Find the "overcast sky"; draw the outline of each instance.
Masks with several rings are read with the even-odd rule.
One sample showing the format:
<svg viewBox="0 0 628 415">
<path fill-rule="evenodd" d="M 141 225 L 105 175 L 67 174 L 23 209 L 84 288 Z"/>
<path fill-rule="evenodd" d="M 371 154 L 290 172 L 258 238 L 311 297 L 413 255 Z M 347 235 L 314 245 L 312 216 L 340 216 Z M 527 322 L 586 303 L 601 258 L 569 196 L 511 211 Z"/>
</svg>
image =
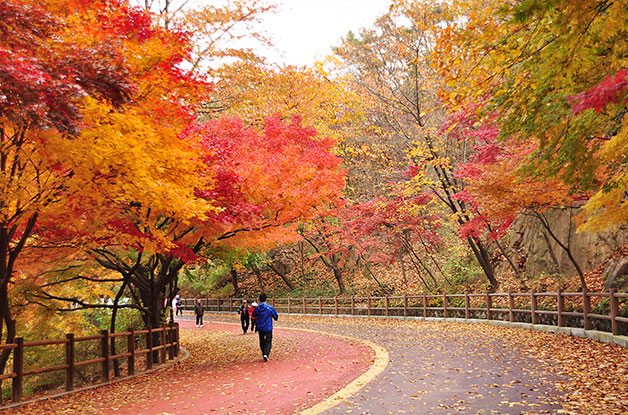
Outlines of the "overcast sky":
<svg viewBox="0 0 628 415">
<path fill-rule="evenodd" d="M 279 5 L 278 13 L 267 17 L 264 26 L 279 50 L 283 51 L 283 56 L 269 51 L 267 57 L 274 62 L 298 65 L 308 65 L 313 63 L 315 59 L 331 54 L 331 47 L 339 44 L 339 39 L 351 30 L 355 31 L 364 27 L 370 27 L 377 17 L 381 16 L 388 10 L 391 0 L 275 0 Z"/>
</svg>

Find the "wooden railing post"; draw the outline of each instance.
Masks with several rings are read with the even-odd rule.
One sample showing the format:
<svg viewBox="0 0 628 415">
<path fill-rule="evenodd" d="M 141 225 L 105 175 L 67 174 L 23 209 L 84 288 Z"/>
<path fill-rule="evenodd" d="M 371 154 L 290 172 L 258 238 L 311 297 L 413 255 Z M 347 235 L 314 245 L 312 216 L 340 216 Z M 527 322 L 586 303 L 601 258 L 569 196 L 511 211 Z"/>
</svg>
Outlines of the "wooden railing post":
<svg viewBox="0 0 628 415">
<path fill-rule="evenodd" d="M 403 303 L 403 307 L 404 307 L 403 311 L 404 313 L 404 317 L 408 317 L 408 299 L 406 294 L 404 294 Z"/>
<path fill-rule="evenodd" d="M 171 322 L 168 328 L 168 337 L 167 335 L 169 345 L 168 348 L 168 358 L 169 360 L 173 360 L 175 356 L 174 352 L 175 350 L 174 328 L 174 324 L 172 323 Z"/>
<path fill-rule="evenodd" d="M 534 292 L 530 292 L 531 300 L 531 320 L 532 324 L 538 324 L 538 316 L 536 312 L 537 308 L 537 300 L 536 296 Z"/>
<path fill-rule="evenodd" d="M 427 298 L 425 294 L 424 293 L 422 297 L 423 301 L 423 317 L 426 318 L 427 316 Z"/>
<path fill-rule="evenodd" d="M 354 315 L 355 315 L 355 297 L 352 296 L 351 299 L 351 314 Z"/>
<path fill-rule="evenodd" d="M 492 305 L 492 298 L 490 295 L 490 293 L 486 293 L 486 300 L 487 314 L 487 318 L 488 320 L 492 320 L 492 309 L 491 311 Z"/>
<path fill-rule="evenodd" d="M 273 298 L 275 297 L 271 298 L 270 303 L 271 301 L 271 305 L 274 309 L 275 307 L 275 298 Z"/>
<path fill-rule="evenodd" d="M 591 318 L 588 316 L 591 312 L 591 298 L 588 293 L 587 287 L 583 287 L 582 293 L 583 299 L 583 321 L 585 330 L 592 330 L 592 325 Z"/>
<path fill-rule="evenodd" d="M 611 330 L 613 335 L 618 335 L 619 333 L 618 327 L 618 323 L 616 319 L 619 313 L 619 299 L 615 296 L 616 292 L 616 288 L 612 288 L 609 290 L 610 310 L 611 326 Z"/>
<path fill-rule="evenodd" d="M 220 312 L 221 310 L 221 299 L 219 298 L 217 298 L 217 311 Z"/>
<path fill-rule="evenodd" d="M 127 372 L 130 376 L 135 374 L 135 332 L 134 328 L 130 327 L 126 329 L 130 333 L 127 338 L 127 351 L 129 355 L 127 362 Z"/>
<path fill-rule="evenodd" d="M 385 315 L 388 316 L 390 315 L 390 300 L 388 296 L 386 296 L 385 299 Z"/>
<path fill-rule="evenodd" d="M 162 346 L 160 350 L 160 361 L 162 364 L 166 362 L 166 327 L 162 325 L 161 329 L 162 329 L 160 333 L 160 346 Z"/>
<path fill-rule="evenodd" d="M 148 351 L 146 355 L 147 356 L 147 360 L 146 364 L 148 369 L 152 369 L 153 367 L 153 343 L 152 330 L 149 326 L 147 334 L 146 335 L 146 347 Z"/>
<path fill-rule="evenodd" d="M 287 304 L 288 310 L 288 314 L 292 313 L 291 312 L 291 299 L 289 296 L 288 301 L 288 306 Z"/>
<path fill-rule="evenodd" d="M 12 380 L 12 402 L 16 403 L 22 400 L 23 372 L 24 342 L 23 337 L 16 337 L 14 341 L 17 345 L 15 349 L 13 349 L 13 372 L 15 373 L 15 377 Z"/>
<path fill-rule="evenodd" d="M 109 334 L 108 330 L 101 330 L 101 336 L 103 336 L 101 339 L 101 357 L 104 359 L 102 363 L 102 381 L 105 383 L 109 381 L 110 377 L 109 378 L 110 366 L 110 356 L 108 344 L 109 338 Z"/>
<path fill-rule="evenodd" d="M 470 301 L 469 292 L 467 289 L 465 292 L 465 317 L 466 319 L 470 319 Z"/>
<path fill-rule="evenodd" d="M 319 315 L 322 315 L 323 313 L 322 305 L 322 301 L 321 297 L 318 297 L 319 313 Z"/>
<path fill-rule="evenodd" d="M 443 295 L 443 316 L 444 318 L 448 318 L 449 314 L 448 313 L 448 298 L 445 292 Z"/>
<path fill-rule="evenodd" d="M 74 333 L 67 333 L 66 336 L 67 342 L 65 346 L 65 361 L 67 366 L 66 373 L 66 391 L 72 391 L 74 386 L 75 358 L 75 348 Z"/>
<path fill-rule="evenodd" d="M 303 315 L 307 314 L 306 313 L 307 308 L 306 305 L 306 300 L 304 296 L 302 299 Z"/>
<path fill-rule="evenodd" d="M 335 315 L 338 316 L 339 312 L 338 311 L 338 299 L 336 295 L 334 298 Z"/>
<path fill-rule="evenodd" d="M 370 295 L 367 299 L 367 316 L 370 316 L 371 314 L 371 299 Z"/>
<path fill-rule="evenodd" d="M 564 324 L 565 326 L 563 311 L 564 313 L 564 297 L 562 294 L 562 290 L 558 288 L 557 295 L 557 307 L 558 327 L 564 327 Z"/>
<path fill-rule="evenodd" d="M 509 291 L 508 294 L 509 317 L 509 321 L 512 322 L 514 322 L 514 300 L 513 296 L 512 291 Z"/>
<path fill-rule="evenodd" d="M 179 324 L 177 321 L 175 324 L 175 337 L 176 345 L 175 352 L 175 356 L 178 356 L 180 351 L 180 329 Z"/>
</svg>

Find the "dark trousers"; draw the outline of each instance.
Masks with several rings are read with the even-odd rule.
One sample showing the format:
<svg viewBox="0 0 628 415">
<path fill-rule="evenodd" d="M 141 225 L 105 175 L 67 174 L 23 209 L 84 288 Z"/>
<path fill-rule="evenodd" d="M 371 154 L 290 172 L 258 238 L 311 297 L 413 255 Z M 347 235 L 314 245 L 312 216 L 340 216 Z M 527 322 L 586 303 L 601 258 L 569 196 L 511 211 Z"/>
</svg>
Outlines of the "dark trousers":
<svg viewBox="0 0 628 415">
<path fill-rule="evenodd" d="M 256 328 L 256 320 L 255 318 L 251 318 L 251 324 L 250 331 L 253 332 L 257 331 Z"/>
<path fill-rule="evenodd" d="M 196 325 L 203 325 L 203 316 L 201 315 L 196 315 Z"/>
<path fill-rule="evenodd" d="M 179 315 L 179 314 L 183 315 L 183 311 L 182 307 L 177 307 L 176 310 L 175 315 Z"/>
<path fill-rule="evenodd" d="M 264 356 L 269 356 L 270 354 L 271 349 L 272 345 L 272 331 L 258 331 L 260 342 L 260 348 Z"/>
<path fill-rule="evenodd" d="M 241 323 L 243 332 L 246 333 L 248 329 L 249 325 L 249 318 L 243 319 L 242 317 L 241 319 Z"/>
</svg>

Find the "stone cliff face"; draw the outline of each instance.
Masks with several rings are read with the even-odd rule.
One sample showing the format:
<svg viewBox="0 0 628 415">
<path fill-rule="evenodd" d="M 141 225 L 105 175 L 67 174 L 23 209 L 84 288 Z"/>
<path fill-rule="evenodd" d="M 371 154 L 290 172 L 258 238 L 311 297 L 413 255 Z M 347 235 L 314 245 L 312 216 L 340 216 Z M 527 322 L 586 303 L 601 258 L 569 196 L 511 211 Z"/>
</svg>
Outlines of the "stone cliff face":
<svg viewBox="0 0 628 415">
<path fill-rule="evenodd" d="M 554 240 L 550 234 L 541 224 L 539 218 L 532 216 L 523 216 L 513 224 L 509 240 L 508 249 L 514 260 L 525 267 L 525 272 L 530 275 L 537 275 L 541 273 L 552 274 L 575 275 L 576 271 L 565 250 Z M 583 271 L 587 272 L 595 268 L 608 258 L 617 248 L 628 243 L 628 231 L 624 229 L 617 232 L 576 232 L 576 225 L 572 219 L 578 213 L 578 209 L 566 209 L 562 210 L 554 209 L 544 213 L 551 230 L 560 241 L 571 250 L 573 256 Z"/>
</svg>

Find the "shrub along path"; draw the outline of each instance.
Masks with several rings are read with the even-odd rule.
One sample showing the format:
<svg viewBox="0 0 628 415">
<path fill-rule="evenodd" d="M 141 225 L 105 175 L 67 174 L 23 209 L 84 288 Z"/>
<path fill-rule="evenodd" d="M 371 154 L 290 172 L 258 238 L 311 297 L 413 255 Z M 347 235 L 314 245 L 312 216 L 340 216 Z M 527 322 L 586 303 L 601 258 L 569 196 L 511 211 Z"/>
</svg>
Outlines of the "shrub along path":
<svg viewBox="0 0 628 415">
<path fill-rule="evenodd" d="M 281 315 L 276 327 L 270 363 L 263 363 L 255 335 L 242 336 L 236 315 L 215 314 L 206 316 L 205 328 L 196 329 L 190 320 L 182 320 L 182 340 L 191 357 L 173 367 L 133 379 L 49 401 L 9 410 L 13 414 L 142 414 L 146 415 L 236 413 L 263 414 L 289 414 L 309 408 L 331 395 L 368 370 L 375 355 L 372 349 L 363 344 L 317 333 L 289 330 L 295 328 L 317 330 L 370 340 L 388 349 L 390 360 L 384 371 L 358 392 L 341 400 L 339 404 L 322 412 L 326 414 L 520 414 L 525 413 L 628 414 L 628 351 L 614 345 L 606 345 L 589 340 L 526 330 L 483 325 L 374 319 L 297 317 Z"/>
</svg>

